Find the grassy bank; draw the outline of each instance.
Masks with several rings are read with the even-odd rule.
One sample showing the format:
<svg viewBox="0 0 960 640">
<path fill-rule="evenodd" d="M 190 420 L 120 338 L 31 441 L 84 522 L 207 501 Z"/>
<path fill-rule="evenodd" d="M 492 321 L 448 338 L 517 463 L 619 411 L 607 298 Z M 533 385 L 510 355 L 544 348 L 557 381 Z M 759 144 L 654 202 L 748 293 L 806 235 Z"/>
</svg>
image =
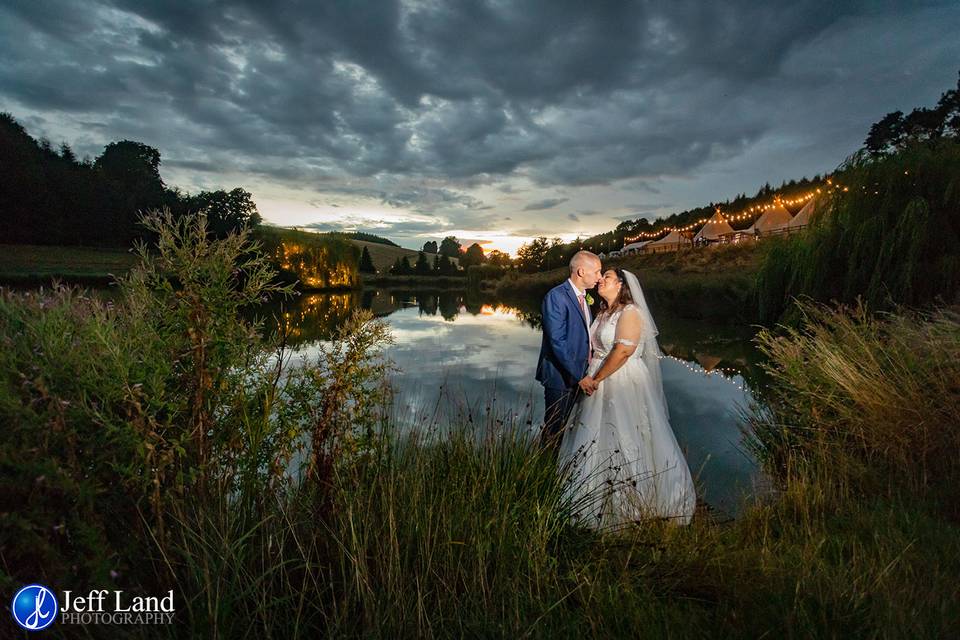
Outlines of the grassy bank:
<svg viewBox="0 0 960 640">
<path fill-rule="evenodd" d="M 775 485 L 733 522 L 717 522 L 701 511 L 687 529 L 647 521 L 622 532 L 593 532 L 573 526 L 553 460 L 527 437 L 537 418 L 511 406 L 477 413 L 440 394 L 443 410 L 414 416 L 392 415 L 381 350 L 388 338 L 385 324 L 359 315 L 302 367 L 291 367 L 279 345 L 237 319 L 237 307 L 271 287 L 269 265 L 255 259 L 234 266 L 243 253 L 242 241 L 209 250 L 195 234 L 122 282 L 122 298 L 111 306 L 73 290 L 0 294 L 0 498 L 6 507 L 0 514 L 0 583 L 6 594 L 31 581 L 78 591 L 105 587 L 149 596 L 175 590 L 174 627 L 86 627 L 88 637 L 438 637 L 810 637 L 945 638 L 960 624 L 960 527 L 957 516 L 955 454 L 960 416 L 960 319 L 954 311 L 927 318 L 905 314 L 877 319 L 855 311 L 810 308 L 804 330 L 778 337 L 765 332 L 758 338 L 770 356 L 771 402 L 745 415 L 753 446 Z M 51 637 L 76 637 L 79 629 L 54 625 Z M 237 267 L 245 275 L 240 288 L 227 286 Z"/>
<path fill-rule="evenodd" d="M 756 308 L 756 274 L 761 261 L 763 246 L 756 244 L 710 247 L 694 250 L 688 248 L 678 252 L 631 256 L 605 260 L 604 266 L 622 267 L 634 272 L 640 281 L 647 300 L 654 312 L 660 311 L 684 318 L 733 323 L 755 323 L 759 318 Z M 505 299 L 541 299 L 549 289 L 566 279 L 570 275 L 566 266 L 546 272 L 534 274 L 519 274 L 514 272 L 499 280 L 496 286 L 497 295 Z"/>
</svg>

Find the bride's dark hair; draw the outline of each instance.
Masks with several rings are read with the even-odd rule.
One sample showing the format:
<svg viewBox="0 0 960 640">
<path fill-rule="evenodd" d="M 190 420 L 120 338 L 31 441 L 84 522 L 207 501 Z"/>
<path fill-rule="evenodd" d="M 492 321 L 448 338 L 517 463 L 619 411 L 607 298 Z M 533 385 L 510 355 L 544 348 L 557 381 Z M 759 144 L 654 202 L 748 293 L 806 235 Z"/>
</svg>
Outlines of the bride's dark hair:
<svg viewBox="0 0 960 640">
<path fill-rule="evenodd" d="M 613 271 L 616 275 L 621 284 L 620 292 L 612 307 L 609 309 L 611 312 L 623 306 L 634 302 L 627 283 L 622 269 L 618 268 L 613 268 L 606 271 Z M 609 306 L 606 300 L 601 297 L 600 304 L 600 312 L 607 311 Z"/>
</svg>

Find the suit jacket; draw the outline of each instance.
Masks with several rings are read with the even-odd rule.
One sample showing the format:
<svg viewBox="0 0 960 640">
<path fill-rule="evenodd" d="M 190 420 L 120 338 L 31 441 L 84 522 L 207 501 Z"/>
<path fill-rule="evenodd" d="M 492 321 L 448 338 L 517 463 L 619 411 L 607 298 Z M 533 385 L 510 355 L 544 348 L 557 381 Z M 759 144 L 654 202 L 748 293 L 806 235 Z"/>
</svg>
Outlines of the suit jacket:
<svg viewBox="0 0 960 640">
<path fill-rule="evenodd" d="M 536 379 L 548 388 L 561 389 L 575 387 L 586 373 L 589 365 L 590 344 L 586 319 L 569 281 L 565 281 L 549 291 L 542 302 L 543 337 L 536 375 Z"/>
</svg>

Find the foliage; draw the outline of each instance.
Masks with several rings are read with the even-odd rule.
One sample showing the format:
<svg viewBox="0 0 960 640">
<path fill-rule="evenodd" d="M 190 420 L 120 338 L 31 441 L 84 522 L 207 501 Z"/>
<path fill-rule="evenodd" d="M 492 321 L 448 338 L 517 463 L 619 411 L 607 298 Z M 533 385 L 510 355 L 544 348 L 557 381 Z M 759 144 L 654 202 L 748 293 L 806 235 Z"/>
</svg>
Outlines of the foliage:
<svg viewBox="0 0 960 640">
<path fill-rule="evenodd" d="M 873 124 L 864 143 L 865 150 L 874 156 L 887 155 L 902 150 L 912 143 L 935 140 L 945 136 L 954 137 L 960 136 L 960 78 L 956 88 L 943 92 L 935 108 L 915 108 L 907 117 L 900 111 L 889 113 L 879 121 Z"/>
<path fill-rule="evenodd" d="M 201 192 L 195 196 L 187 198 L 187 207 L 190 211 L 205 215 L 210 231 L 217 237 L 224 237 L 232 231 L 245 227 L 253 227 L 259 225 L 262 220 L 250 193 L 241 188 L 236 188 L 228 192 L 221 190 L 210 192 Z"/>
<path fill-rule="evenodd" d="M 454 236 L 446 236 L 439 245 L 438 253 L 451 258 L 459 258 L 461 253 L 461 245 Z"/>
<path fill-rule="evenodd" d="M 260 225 L 254 229 L 254 236 L 261 245 L 264 253 L 270 257 L 278 271 L 278 279 L 287 283 L 299 282 L 299 288 L 306 289 L 356 288 L 360 283 L 358 267 L 361 251 L 354 243 L 337 237 L 265 225 Z"/>
<path fill-rule="evenodd" d="M 804 295 L 819 301 L 853 302 L 859 296 L 874 310 L 890 309 L 895 304 L 926 307 L 941 299 L 950 303 L 960 291 L 960 140 L 942 139 L 933 142 L 913 143 L 894 155 L 877 157 L 866 154 L 854 155 L 836 179 L 849 190 L 839 193 L 816 210 L 806 233 L 771 243 L 759 275 L 758 286 L 761 318 L 768 323 L 791 313 L 791 300 Z"/>
<path fill-rule="evenodd" d="M 259 321 L 248 322 L 239 311 L 274 294 L 291 294 L 291 287 L 277 285 L 271 264 L 246 230 L 215 240 L 200 215 L 175 219 L 170 212 L 152 212 L 141 220 L 160 239 L 157 247 L 137 246 L 138 265 L 118 283 L 118 298 L 105 302 L 65 286 L 39 293 L 0 291 L 0 421 L 5 435 L 0 441 L 0 492 L 5 504 L 19 504 L 17 511 L 0 513 L 1 583 L 6 587 L 38 575 L 79 589 L 105 586 L 121 576 L 118 588 L 154 591 L 170 583 L 191 559 L 175 557 L 174 546 L 195 505 L 213 506 L 228 499 L 235 512 L 260 509 L 295 485 L 322 500 L 326 489 L 318 482 L 302 484 L 298 466 L 310 441 L 322 443 L 317 451 L 350 457 L 369 430 L 373 407 L 382 407 L 386 365 L 375 360 L 389 337 L 382 322 L 367 315 L 351 319 L 314 362 L 289 371 L 283 334 L 264 340 Z M 144 554 L 156 544 L 163 559 Z"/>
<path fill-rule="evenodd" d="M 435 273 L 443 276 L 456 275 L 459 270 L 456 264 L 453 263 L 446 254 L 441 253 L 435 263 Z"/>
<path fill-rule="evenodd" d="M 764 330 L 756 337 L 761 350 L 772 364 L 768 367 L 773 382 L 764 411 L 752 417 L 753 448 L 782 481 L 792 473 L 827 477 L 851 499 L 863 492 L 874 492 L 902 486 L 919 495 L 932 488 L 941 493 L 953 513 L 960 516 L 960 492 L 950 488 L 960 471 L 956 453 L 960 445 L 960 367 L 960 308 L 938 310 L 926 315 L 905 312 L 872 315 L 864 304 L 836 308 L 805 302 L 799 305 L 803 328 L 785 328 L 785 336 L 777 336 L 770 330 Z"/>
<path fill-rule="evenodd" d="M 362 273 L 376 273 L 377 271 L 374 265 L 368 249 L 364 246 L 362 250 L 359 266 L 359 271 Z"/>
<path fill-rule="evenodd" d="M 424 253 L 433 254 L 438 254 L 438 246 L 436 241 L 428 241 L 424 243 L 422 250 Z"/>
<path fill-rule="evenodd" d="M 491 265 L 499 267 L 512 267 L 513 262 L 509 254 L 498 250 L 493 250 L 486 255 L 486 262 Z"/>
<path fill-rule="evenodd" d="M 482 247 L 479 244 L 475 243 L 469 246 L 460 258 L 460 266 L 466 269 L 475 265 L 479 266 L 485 262 L 485 259 Z"/>
<path fill-rule="evenodd" d="M 190 196 L 167 187 L 160 176 L 161 155 L 158 150 L 140 142 L 126 140 L 108 143 L 97 159 L 78 160 L 68 144 L 62 143 L 57 153 L 47 140 L 34 140 L 10 114 L 0 112 L 0 173 L 5 177 L 0 183 L 0 237 L 5 243 L 22 244 L 116 247 L 128 248 L 135 239 L 155 242 L 148 232 L 137 224 L 140 212 L 168 206 L 176 217 L 195 209 L 208 207 L 212 229 L 221 235 L 244 224 L 255 225 L 259 220 L 249 194 L 241 189 Z"/>
<path fill-rule="evenodd" d="M 427 259 L 425 253 L 421 251 L 418 253 L 418 257 L 414 267 L 414 273 L 417 275 L 430 275 L 432 271 L 430 264 Z"/>
<path fill-rule="evenodd" d="M 355 454 L 372 442 L 374 425 L 383 423 L 381 412 L 389 404 L 390 390 L 386 379 L 391 367 L 384 359 L 384 348 L 393 342 L 387 322 L 374 317 L 371 311 L 361 310 L 351 316 L 329 343 L 319 346 L 315 362 L 306 364 L 290 373 L 289 399 L 291 411 L 305 416 L 310 436 L 310 456 L 306 475 L 324 493 L 332 488 L 334 465 L 346 455 Z"/>
<path fill-rule="evenodd" d="M 665 253 L 633 255 L 604 261 L 605 265 L 625 268 L 634 272 L 641 281 L 647 301 L 655 313 L 669 313 L 673 316 L 731 324 L 744 324 L 758 322 L 756 281 L 763 245 L 751 243 L 712 247 L 708 250 L 685 250 Z M 506 271 L 496 284 L 496 295 L 500 298 L 513 301 L 540 300 L 547 291 L 568 277 L 568 267 L 562 266 L 549 271 L 528 274 Z"/>
<path fill-rule="evenodd" d="M 390 275 L 412 275 L 414 272 L 406 255 L 397 258 L 390 270 Z"/>
</svg>

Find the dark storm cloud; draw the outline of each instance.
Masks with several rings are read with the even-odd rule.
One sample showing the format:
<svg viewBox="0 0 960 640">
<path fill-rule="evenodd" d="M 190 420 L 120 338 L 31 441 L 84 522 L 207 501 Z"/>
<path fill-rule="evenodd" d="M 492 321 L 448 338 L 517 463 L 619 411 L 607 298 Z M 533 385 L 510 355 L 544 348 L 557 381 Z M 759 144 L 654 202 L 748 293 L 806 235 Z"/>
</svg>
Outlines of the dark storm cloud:
<svg viewBox="0 0 960 640">
<path fill-rule="evenodd" d="M 71 119 L 81 139 L 80 153 L 98 153 L 106 141 L 129 137 L 161 148 L 165 166 L 208 173 L 239 172 L 343 194 L 341 180 L 366 180 L 351 193 L 419 211 L 456 210 L 484 206 L 460 191 L 514 174 L 542 186 L 602 184 L 631 178 L 630 188 L 657 194 L 656 179 L 688 175 L 706 163 L 737 156 L 778 126 L 777 109 L 821 83 L 822 69 L 813 69 L 792 87 L 778 87 L 776 79 L 792 50 L 841 25 L 888 15 L 896 19 L 915 11 L 918 3 L 798 2 L 651 2 L 586 3 L 548 1 L 439 3 L 401 2 L 352 3 L 108 1 L 79 3 L 70 1 L 0 1 L 0 105 L 22 118 L 29 112 L 59 114 Z M 449 189 L 412 189 L 400 179 L 383 188 L 377 182 L 383 176 L 447 182 Z M 547 199 L 523 209 L 548 209 L 564 200 Z"/>
</svg>

